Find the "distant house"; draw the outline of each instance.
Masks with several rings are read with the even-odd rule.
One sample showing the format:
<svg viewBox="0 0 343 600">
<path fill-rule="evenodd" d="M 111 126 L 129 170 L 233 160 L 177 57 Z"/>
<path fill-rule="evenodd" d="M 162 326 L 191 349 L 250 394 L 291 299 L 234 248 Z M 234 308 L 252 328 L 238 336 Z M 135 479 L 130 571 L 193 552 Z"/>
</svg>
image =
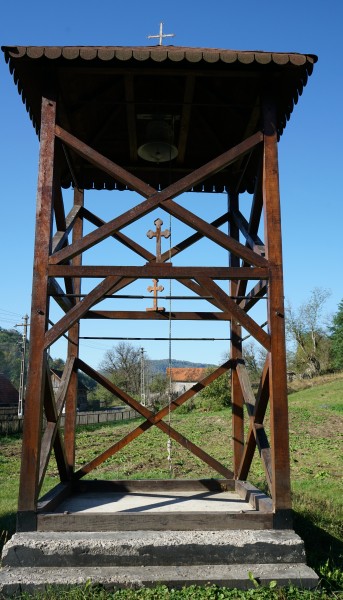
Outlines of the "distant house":
<svg viewBox="0 0 343 600">
<path fill-rule="evenodd" d="M 4 374 L 0 373 L 0 407 L 18 407 L 19 398 L 19 394 L 17 390 L 10 381 Z"/>
<path fill-rule="evenodd" d="M 87 387 L 80 380 L 78 383 L 77 402 L 77 406 L 78 410 L 82 411 L 88 409 L 88 402 L 87 395 L 89 391 Z M 63 372 L 62 370 L 51 368 L 51 375 L 52 385 L 55 395 L 61 384 Z"/>
<path fill-rule="evenodd" d="M 206 372 L 206 368 L 167 368 L 166 372 L 167 374 L 167 381 L 171 376 L 171 382 L 172 392 L 178 395 L 182 394 L 189 389 L 196 383 L 205 377 Z"/>
</svg>

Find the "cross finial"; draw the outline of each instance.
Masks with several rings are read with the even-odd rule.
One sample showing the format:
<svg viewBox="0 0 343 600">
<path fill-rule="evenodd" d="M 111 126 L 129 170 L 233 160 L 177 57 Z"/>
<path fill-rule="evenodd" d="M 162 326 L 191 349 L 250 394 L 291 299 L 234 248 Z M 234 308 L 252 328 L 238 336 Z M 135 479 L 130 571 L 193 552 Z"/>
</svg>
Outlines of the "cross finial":
<svg viewBox="0 0 343 600">
<path fill-rule="evenodd" d="M 146 311 L 165 311 L 165 307 L 158 307 L 158 292 L 162 292 L 164 289 L 163 285 L 158 286 L 158 279 L 153 279 L 153 286 L 148 286 L 147 289 L 148 292 L 153 292 L 154 296 L 153 297 L 153 307 L 151 308 L 146 308 Z"/>
<path fill-rule="evenodd" d="M 163 39 L 167 37 L 175 37 L 175 34 L 164 34 L 163 31 L 163 22 L 160 22 L 160 25 L 159 34 L 155 35 L 149 35 L 148 34 L 147 39 L 151 39 L 158 38 L 159 40 L 158 46 L 159 45 L 163 45 Z"/>
<path fill-rule="evenodd" d="M 170 230 L 166 229 L 163 231 L 161 231 L 161 226 L 163 225 L 163 221 L 159 218 L 154 221 L 154 223 L 156 227 L 156 231 L 154 232 L 150 229 L 147 233 L 147 237 L 150 239 L 154 237 L 156 237 L 156 261 L 157 263 L 161 262 L 161 237 L 169 238 L 170 234 Z"/>
</svg>

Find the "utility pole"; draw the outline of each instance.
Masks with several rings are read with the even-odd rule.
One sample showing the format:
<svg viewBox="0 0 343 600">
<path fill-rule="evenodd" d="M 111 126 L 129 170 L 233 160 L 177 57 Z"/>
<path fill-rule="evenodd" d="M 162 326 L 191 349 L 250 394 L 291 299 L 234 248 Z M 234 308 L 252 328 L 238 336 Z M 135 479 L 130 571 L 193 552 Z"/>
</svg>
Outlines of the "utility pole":
<svg viewBox="0 0 343 600">
<path fill-rule="evenodd" d="M 26 314 L 23 318 L 24 323 L 18 324 L 14 327 L 23 327 L 22 341 L 21 350 L 21 364 L 20 379 L 19 392 L 18 413 L 18 417 L 23 417 L 23 405 L 25 385 L 25 379 L 26 357 L 26 347 L 28 326 L 28 322 L 29 316 Z"/>
<path fill-rule="evenodd" d="M 141 386 L 141 405 L 146 406 L 145 384 L 145 372 L 144 353 L 144 349 L 143 347 L 139 350 L 141 350 L 141 382 L 140 380 Z"/>
</svg>

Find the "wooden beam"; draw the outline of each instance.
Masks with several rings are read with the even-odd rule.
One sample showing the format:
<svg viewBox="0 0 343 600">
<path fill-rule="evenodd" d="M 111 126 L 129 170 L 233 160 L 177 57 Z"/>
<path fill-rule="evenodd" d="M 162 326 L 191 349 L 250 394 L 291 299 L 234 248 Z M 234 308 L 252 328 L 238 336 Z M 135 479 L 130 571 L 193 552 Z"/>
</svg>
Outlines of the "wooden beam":
<svg viewBox="0 0 343 600">
<path fill-rule="evenodd" d="M 228 312 L 183 312 L 155 311 L 111 311 L 93 310 L 85 314 L 83 318 L 88 319 L 121 319 L 154 320 L 169 321 L 169 319 L 174 320 L 195 320 L 218 321 L 230 321 L 231 317 Z"/>
<path fill-rule="evenodd" d="M 76 427 L 78 387 L 78 376 L 77 371 L 72 369 L 69 383 L 67 390 L 65 404 L 65 414 L 64 433 L 66 457 L 68 468 L 68 478 L 70 479 L 74 471 L 75 463 Z M 79 215 L 74 225 L 72 242 L 76 242 L 82 238 L 83 230 L 83 217 L 82 212 L 84 204 L 84 191 L 74 187 L 74 205 L 75 209 L 79 209 Z M 79 330 L 80 328 L 79 321 L 75 321 L 68 331 L 68 348 L 67 346 L 68 359 L 74 363 L 79 354 Z M 81 278 L 74 278 L 73 283 L 76 295 L 81 293 Z M 82 262 L 82 255 L 78 255 L 72 258 L 72 266 L 81 266 Z M 81 304 L 80 298 L 76 298 L 76 306 Z"/>
<path fill-rule="evenodd" d="M 244 424 L 243 397 L 241 387 L 238 380 L 236 369 L 231 370 L 232 421 L 232 434 L 233 456 L 234 472 L 235 478 L 237 478 L 244 448 Z M 242 360 L 242 328 L 240 323 L 235 319 L 231 319 L 230 328 L 230 356 L 233 361 Z M 238 193 L 229 192 L 228 197 L 228 210 L 231 215 L 234 210 L 238 210 L 239 204 L 239 198 Z M 230 218 L 228 230 L 228 233 L 234 240 L 239 241 L 239 230 L 235 221 Z M 240 259 L 235 255 L 230 252 L 229 261 L 230 268 L 240 268 Z M 237 280 L 230 280 L 230 294 L 233 296 L 237 295 L 237 290 L 238 284 Z"/>
<path fill-rule="evenodd" d="M 74 365 L 74 359 L 67 359 L 63 372 L 60 385 L 57 396 L 55 401 L 51 383 L 51 372 L 47 366 L 46 385 L 46 389 L 50 393 L 45 395 L 45 412 L 47 420 L 47 424 L 42 438 L 41 449 L 39 479 L 39 489 L 41 489 L 51 453 L 53 444 L 58 455 L 57 462 L 57 467 L 60 462 L 62 466 L 59 470 L 60 476 L 62 481 L 66 481 L 68 472 L 66 458 L 61 437 L 58 429 L 67 391 Z M 58 436 L 59 438 L 55 447 L 55 441 Z"/>
<path fill-rule="evenodd" d="M 244 258 L 246 262 L 253 265 L 262 267 L 267 266 L 267 262 L 261 254 L 258 254 L 221 231 L 211 225 L 190 211 L 171 200 L 167 200 L 160 204 L 161 208 L 162 208 L 189 226 L 199 231 L 205 236 L 240 258 Z"/>
<path fill-rule="evenodd" d="M 116 218 L 101 226 L 98 230 L 87 235 L 80 241 L 56 253 L 50 259 L 50 264 L 57 264 L 82 252 L 100 242 L 111 235 L 116 231 L 126 226 L 152 211 L 158 205 L 164 208 L 163 203 L 176 197 L 189 190 L 198 183 L 221 170 L 232 163 L 243 154 L 248 152 L 263 140 L 261 132 L 257 133 L 181 179 L 159 192 L 155 190 L 114 163 L 93 150 L 73 136 L 56 126 L 56 135 L 69 145 L 82 156 L 112 176 L 117 178 L 148 199 Z"/>
<path fill-rule="evenodd" d="M 229 479 L 234 475 L 227 468 L 190 441 L 161 420 L 165 416 L 203 389 L 232 366 L 230 361 L 224 364 L 184 393 L 175 400 L 155 414 L 135 400 L 115 385 L 102 375 L 98 373 L 88 365 L 79 359 L 78 364 L 79 368 L 135 410 L 148 419 L 145 421 L 121 440 L 113 445 L 75 473 L 75 477 L 79 479 L 101 464 L 110 457 L 151 427 L 155 425 L 173 439 L 182 445 L 215 470 L 225 477 Z"/>
<path fill-rule="evenodd" d="M 250 214 L 249 223 L 249 233 L 254 234 L 258 234 L 259 227 L 262 211 L 263 206 L 262 193 L 262 155 L 261 157 L 260 164 L 257 171 L 257 175 L 252 203 Z M 238 282 L 238 296 L 244 296 L 246 292 L 247 284 L 248 283 L 244 280 Z M 243 262 L 243 267 L 247 265 Z"/>
<path fill-rule="evenodd" d="M 267 292 L 268 287 L 268 283 L 266 280 L 262 280 L 255 285 L 247 295 L 247 297 L 239 301 L 239 307 L 246 312 L 247 312 L 257 303 L 259 299 L 263 298 Z"/>
<path fill-rule="evenodd" d="M 272 493 L 273 485 L 272 458 L 268 439 L 263 424 L 268 402 L 269 396 L 267 389 L 269 378 L 269 372 L 268 361 L 266 361 L 262 375 L 257 399 L 256 400 L 251 387 L 249 377 L 246 369 L 243 363 L 237 363 L 236 368 L 237 374 L 240 382 L 250 421 L 245 447 L 238 473 L 239 480 L 248 478 L 249 471 L 256 447 L 257 446 L 265 473 L 270 493 Z"/>
<path fill-rule="evenodd" d="M 260 255 L 264 257 L 265 253 L 265 248 L 263 243 L 260 239 L 257 234 L 254 234 L 250 232 L 249 224 L 245 218 L 240 211 L 233 210 L 231 213 L 232 217 L 235 221 L 236 225 L 239 229 L 245 238 L 248 245 L 253 251 Z"/>
<path fill-rule="evenodd" d="M 250 268 L 217 267 L 217 266 L 208 267 L 188 266 L 182 267 L 174 266 L 169 263 L 149 263 L 143 266 L 110 266 L 106 265 L 102 266 L 87 266 L 49 265 L 49 276 L 56 277 L 64 277 L 62 276 L 92 278 L 115 277 L 122 278 L 124 277 L 149 279 L 153 278 L 164 279 L 189 279 L 203 277 L 212 277 L 219 280 L 226 280 L 244 278 L 254 280 L 267 279 L 269 272 L 267 268 L 258 267 Z"/>
<path fill-rule="evenodd" d="M 102 299 L 104 295 L 110 292 L 118 281 L 119 278 L 111 276 L 105 279 L 92 290 L 82 302 L 79 302 L 50 329 L 45 333 L 44 346 L 46 349 L 51 345 L 75 324 L 88 310 Z M 68 267 L 72 269 L 78 269 L 81 267 Z M 72 276 L 81 277 L 78 273 Z"/>
<path fill-rule="evenodd" d="M 236 304 L 211 278 L 198 277 L 195 273 L 194 278 L 206 289 L 209 294 L 214 296 L 222 310 L 229 312 L 233 318 L 245 328 L 260 344 L 269 351 L 271 342 L 269 334 L 263 331 L 263 329 Z"/>
<path fill-rule="evenodd" d="M 265 97 L 263 101 L 264 134 L 263 177 L 264 230 L 265 234 L 266 255 L 270 265 L 270 275 L 268 297 L 268 318 L 271 337 L 271 346 L 269 358 L 270 406 L 270 424 L 273 474 L 272 481 L 273 488 L 272 493 L 274 511 L 289 510 L 291 507 L 288 410 L 286 363 L 284 297 L 282 263 L 281 218 L 278 171 L 278 160 L 275 101 L 270 97 Z"/>
<path fill-rule="evenodd" d="M 150 252 L 130 238 L 124 234 L 120 232 L 114 232 L 111 237 L 112 237 L 120 242 L 125 246 L 140 256 L 144 258 L 148 261 L 152 261 L 156 260 L 155 255 Z M 98 227 L 103 225 L 106 223 L 102 219 L 95 215 L 90 211 L 84 207 L 83 212 L 83 216 L 90 222 Z"/>
<path fill-rule="evenodd" d="M 80 206 L 73 206 L 66 218 L 65 225 L 65 230 L 58 230 L 55 234 L 52 241 L 52 252 L 56 252 L 64 246 L 64 244 L 68 242 L 68 236 L 73 227 L 75 222 L 79 215 L 81 208 Z"/>
<path fill-rule="evenodd" d="M 48 284 L 48 294 L 53 297 L 56 302 L 65 313 L 69 311 L 73 307 L 75 303 L 69 298 L 56 280 L 55 278 L 49 277 Z"/>
<path fill-rule="evenodd" d="M 25 407 L 25 418 L 22 453 L 18 508 L 19 512 L 30 512 L 35 511 L 38 498 L 39 460 L 41 446 L 42 412 L 44 398 L 45 376 L 45 366 L 44 337 L 49 318 L 48 277 L 47 269 L 51 240 L 53 199 L 54 179 L 54 155 L 55 145 L 54 130 L 56 114 L 56 102 L 43 97 L 41 115 L 39 168 L 36 213 L 36 224 L 31 313 L 29 368 Z"/>
</svg>

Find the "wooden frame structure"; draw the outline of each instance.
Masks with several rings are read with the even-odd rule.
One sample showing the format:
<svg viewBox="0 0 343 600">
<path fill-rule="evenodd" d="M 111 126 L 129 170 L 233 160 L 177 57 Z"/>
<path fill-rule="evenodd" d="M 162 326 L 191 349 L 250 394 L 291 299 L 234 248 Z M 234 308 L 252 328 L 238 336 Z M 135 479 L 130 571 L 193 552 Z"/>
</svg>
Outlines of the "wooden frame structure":
<svg viewBox="0 0 343 600">
<path fill-rule="evenodd" d="M 29 363 L 18 514 L 18 530 L 36 530 L 41 514 L 53 509 L 72 490 L 78 489 L 81 478 L 152 426 L 158 427 L 209 465 L 228 485 L 246 480 L 256 448 L 260 454 L 271 496 L 273 521 L 262 515 L 258 526 L 289 526 L 290 487 L 281 233 L 277 142 L 317 58 L 312 55 L 256 53 L 170 47 L 138 48 L 75 48 L 5 47 L 4 53 L 32 120 L 40 136 L 40 149 Z M 171 412 L 224 372 L 232 372 L 233 434 L 234 460 L 231 470 L 162 421 L 170 409 L 164 408 L 154 414 L 85 363 L 79 355 L 79 324 L 81 319 L 134 319 L 165 320 L 169 318 L 231 322 L 231 353 L 227 362 L 171 403 Z M 75 424 L 78 369 L 84 372 L 143 416 L 146 420 L 121 440 L 80 469 L 75 471 Z M 211 312 L 97 311 L 95 304 L 139 279 L 172 278 L 200 297 L 207 297 L 215 310 Z M 171 248 L 157 261 L 156 256 L 121 231 L 158 207 L 195 230 L 194 234 Z M 175 133 L 178 156 L 173 164 L 156 166 L 138 159 L 137 150 L 142 134 L 142 121 L 160 112 L 177 115 Z M 95 188 L 135 191 L 144 199 L 106 223 L 85 207 L 84 190 Z M 82 265 L 82 253 L 112 236 L 147 262 L 142 266 Z M 167 261 L 204 237 L 225 249 L 231 258 L 228 267 L 177 266 Z M 186 191 L 227 192 L 228 210 L 211 224 L 178 202 L 178 197 Z M 254 395 L 242 355 L 242 328 L 257 341 L 267 353 L 258 393 Z M 64 334 L 68 339 L 68 353 L 58 396 L 54 397 L 47 365 L 47 350 Z M 55 453 L 61 483 L 40 503 L 39 496 L 51 453 Z M 261 298 L 267 299 L 266 331 L 248 313 Z M 54 325 L 49 322 L 49 304 L 53 298 L 66 313 Z M 74 186 L 74 202 L 69 214 L 65 215 L 62 187 Z M 251 205 L 249 221 L 241 214 L 239 193 L 251 192 Z M 82 278 L 102 279 L 84 298 L 80 299 Z M 270 441 L 265 433 L 264 421 L 268 403 L 270 407 Z M 83 235 L 83 221 L 88 220 L 96 229 Z M 64 438 L 59 430 L 59 418 L 65 408 Z M 250 428 L 244 434 L 244 404 Z M 110 110 L 100 118 L 101 107 L 111 104 Z M 230 289 L 225 291 L 220 281 L 230 282 Z M 262 223 L 265 241 L 259 238 Z M 240 519 L 238 527 L 250 527 Z M 227 234 L 219 227 L 228 223 Z M 43 412 L 47 423 L 42 433 Z"/>
</svg>

